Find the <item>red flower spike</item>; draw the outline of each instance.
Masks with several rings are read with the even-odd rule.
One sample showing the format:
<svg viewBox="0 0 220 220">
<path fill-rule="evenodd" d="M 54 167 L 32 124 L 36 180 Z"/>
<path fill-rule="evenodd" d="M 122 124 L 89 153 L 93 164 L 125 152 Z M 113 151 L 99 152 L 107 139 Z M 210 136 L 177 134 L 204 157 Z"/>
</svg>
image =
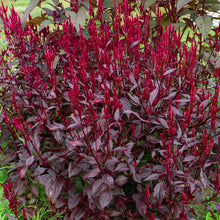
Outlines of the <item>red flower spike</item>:
<svg viewBox="0 0 220 220">
<path fill-rule="evenodd" d="M 150 195 L 149 190 L 146 186 L 145 191 L 145 196 L 148 198 L 150 198 Z"/>
</svg>

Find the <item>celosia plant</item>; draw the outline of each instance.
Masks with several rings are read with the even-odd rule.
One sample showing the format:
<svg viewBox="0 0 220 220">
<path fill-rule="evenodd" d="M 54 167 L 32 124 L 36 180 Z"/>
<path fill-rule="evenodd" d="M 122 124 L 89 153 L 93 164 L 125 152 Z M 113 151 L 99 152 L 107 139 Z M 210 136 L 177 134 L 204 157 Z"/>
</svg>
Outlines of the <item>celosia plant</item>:
<svg viewBox="0 0 220 220">
<path fill-rule="evenodd" d="M 90 4 L 89 11 L 90 16 L 87 26 L 89 37 L 85 38 L 80 27 L 78 34 L 69 17 L 61 26 L 55 24 L 53 32 L 47 27 L 38 32 L 36 25 L 29 25 L 23 29 L 19 17 L 12 8 L 10 16 L 3 5 L 0 12 L 9 46 L 7 50 L 2 50 L 1 63 L 1 104 L 3 108 L 2 132 L 4 141 L 9 135 L 5 131 L 9 131 L 11 137 L 3 151 L 14 168 L 10 179 L 17 195 L 18 205 L 22 205 L 27 216 L 31 216 L 31 204 L 35 202 L 39 194 L 37 184 L 44 186 L 50 208 L 57 212 L 64 212 L 64 220 L 73 219 L 189 219 L 193 214 L 192 204 L 205 204 L 203 197 L 204 189 L 210 188 L 213 192 L 208 201 L 215 201 L 220 189 L 219 180 L 220 133 L 219 74 L 219 66 L 215 63 L 219 48 L 219 27 L 214 36 L 208 38 L 209 49 L 213 50 L 208 62 L 212 64 L 212 70 L 204 65 L 205 60 L 197 51 L 204 43 L 193 41 L 191 47 L 186 46 L 188 42 L 182 45 L 180 30 L 177 34 L 172 25 L 164 27 L 161 23 L 161 14 L 158 6 L 154 19 L 144 8 L 144 4 L 139 5 L 139 13 L 134 15 L 132 5 L 126 1 L 114 5 L 114 14 L 112 22 L 103 19 L 102 1 L 99 1 L 97 15 Z M 152 19 L 157 22 L 157 30 L 150 28 Z M 26 196 L 30 191 L 36 199 L 31 201 Z M 214 205 L 220 212 L 220 203 L 216 201 Z"/>
</svg>

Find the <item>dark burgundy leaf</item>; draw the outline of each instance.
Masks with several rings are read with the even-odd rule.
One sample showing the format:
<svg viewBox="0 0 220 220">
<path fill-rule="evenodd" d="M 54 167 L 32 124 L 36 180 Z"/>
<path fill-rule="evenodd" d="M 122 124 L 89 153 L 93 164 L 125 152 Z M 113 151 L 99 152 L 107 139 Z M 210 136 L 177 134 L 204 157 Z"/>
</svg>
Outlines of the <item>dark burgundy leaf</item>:
<svg viewBox="0 0 220 220">
<path fill-rule="evenodd" d="M 191 182 L 192 181 L 189 181 L 190 191 L 192 194 L 194 192 L 195 188 L 195 183 Z"/>
<path fill-rule="evenodd" d="M 84 179 L 96 177 L 98 174 L 99 176 L 100 170 L 97 166 L 96 168 L 95 168 L 92 170 L 88 172 L 89 173 L 85 175 L 84 178 Z"/>
<path fill-rule="evenodd" d="M 162 99 L 166 100 L 172 99 L 176 96 L 177 92 L 177 91 L 173 92 L 172 92 L 166 97 Z"/>
<path fill-rule="evenodd" d="M 138 105 L 140 104 L 139 98 L 137 96 L 133 95 L 132 95 L 129 93 L 128 95 L 133 102 Z"/>
<path fill-rule="evenodd" d="M 88 135 L 92 129 L 91 126 L 89 126 L 85 128 L 84 127 L 82 132 L 81 130 L 78 134 L 79 137 L 82 138 L 86 135 Z"/>
<path fill-rule="evenodd" d="M 37 187 L 33 185 L 31 187 L 31 191 L 34 195 L 38 197 L 39 196 L 39 192 L 38 187 Z"/>
<path fill-rule="evenodd" d="M 121 215 L 122 213 L 118 211 L 112 210 L 110 213 L 111 218 L 112 217 L 116 217 Z"/>
<path fill-rule="evenodd" d="M 176 108 L 172 106 L 171 109 L 174 114 L 175 115 L 182 116 L 182 114 L 179 109 Z"/>
<path fill-rule="evenodd" d="M 51 175 L 49 174 L 43 174 L 45 175 L 40 175 L 36 177 L 36 178 L 41 185 L 45 186 L 47 183 L 47 182 L 51 177 Z"/>
<path fill-rule="evenodd" d="M 121 98 L 120 101 L 122 104 L 122 110 L 124 111 L 131 110 L 130 100 L 129 102 L 129 100 L 125 98 Z"/>
<path fill-rule="evenodd" d="M 18 220 L 16 218 L 10 215 L 6 214 L 9 220 Z"/>
<path fill-rule="evenodd" d="M 102 142 L 101 137 L 98 138 L 98 139 L 94 141 L 91 147 L 94 151 L 95 152 L 96 152 L 100 149 Z"/>
<path fill-rule="evenodd" d="M 202 101 L 199 107 L 201 108 L 202 106 L 204 110 L 210 102 L 210 99 L 205 99 L 207 100 Z"/>
<path fill-rule="evenodd" d="M 78 204 L 80 202 L 81 198 L 82 195 L 80 194 L 75 194 L 71 195 L 68 199 L 68 208 L 71 209 L 75 208 Z"/>
<path fill-rule="evenodd" d="M 40 175 L 46 171 L 47 169 L 48 168 L 41 167 L 40 168 L 36 168 L 34 172 L 35 177 L 36 176 Z"/>
<path fill-rule="evenodd" d="M 100 201 L 101 208 L 102 210 L 107 206 L 109 205 L 112 200 L 113 196 L 112 191 L 108 190 L 110 191 L 107 191 L 101 194 L 99 201 Z"/>
<path fill-rule="evenodd" d="M 81 168 L 80 168 L 71 162 L 70 162 L 68 170 L 68 176 L 69 178 L 78 174 L 81 170 Z"/>
<path fill-rule="evenodd" d="M 174 170 L 173 173 L 179 177 L 183 178 L 187 178 L 188 176 L 189 175 L 180 170 Z"/>
<path fill-rule="evenodd" d="M 28 167 L 22 167 L 19 171 L 19 173 L 20 177 L 18 178 L 23 179 L 24 178 L 28 169 Z"/>
<path fill-rule="evenodd" d="M 167 123 L 167 121 L 162 118 L 158 118 L 158 119 L 161 124 L 162 125 L 166 128 L 168 129 L 169 127 Z"/>
<path fill-rule="evenodd" d="M 127 165 L 128 164 L 123 163 L 119 163 L 116 167 L 114 171 L 122 172 L 123 171 L 127 171 L 129 169 Z"/>
<path fill-rule="evenodd" d="M 190 99 L 181 99 L 177 100 L 173 100 L 173 102 L 185 103 L 190 102 Z"/>
<path fill-rule="evenodd" d="M 108 174 L 105 174 L 105 176 L 104 174 L 102 178 L 103 182 L 104 183 L 105 183 L 110 187 L 112 187 L 114 183 L 114 180 L 112 176 Z"/>
<path fill-rule="evenodd" d="M 27 180 L 22 181 L 24 180 L 19 180 L 16 188 L 15 191 L 17 194 L 18 195 L 22 195 L 25 191 L 27 187 Z"/>
<path fill-rule="evenodd" d="M 143 122 L 150 123 L 148 121 L 143 119 L 136 113 L 133 111 L 127 110 L 123 112 L 128 115 L 128 119 L 130 116 L 130 114 L 135 115 L 139 120 L 140 118 L 141 122 Z"/>
<path fill-rule="evenodd" d="M 39 130 L 39 128 L 36 128 L 34 131 L 34 147 L 35 147 L 38 152 L 40 148 Z"/>
<path fill-rule="evenodd" d="M 164 189 L 163 182 L 161 181 L 158 183 L 157 184 L 154 188 L 154 194 L 153 192 L 154 197 L 155 197 L 160 201 L 162 201 L 165 195 L 165 190 Z"/>
<path fill-rule="evenodd" d="M 55 191 L 52 197 L 52 203 L 54 203 L 59 195 L 59 194 L 61 191 L 65 183 L 63 178 L 62 177 L 58 177 L 56 178 L 55 187 Z"/>
<path fill-rule="evenodd" d="M 105 163 L 105 167 L 110 170 L 113 170 L 117 162 L 118 164 L 119 160 L 119 159 L 115 157 L 112 158 L 108 159 L 107 159 Z"/>
<path fill-rule="evenodd" d="M 150 181 L 158 179 L 161 175 L 162 174 L 158 174 L 154 173 L 155 174 L 152 174 L 145 179 L 145 181 Z"/>
<path fill-rule="evenodd" d="M 143 194 L 141 197 L 143 198 L 139 198 L 135 195 L 134 194 L 132 198 L 135 200 L 136 206 L 136 207 L 138 211 L 141 215 L 143 217 L 147 216 L 146 215 L 147 206 L 145 202 L 144 203 Z"/>
<path fill-rule="evenodd" d="M 206 175 L 203 171 L 202 168 L 200 172 L 201 181 L 205 189 L 207 186 L 207 179 Z"/>
<path fill-rule="evenodd" d="M 186 156 L 183 160 L 183 162 L 187 162 L 195 160 L 197 158 L 195 156 L 189 155 L 190 156 Z"/>
<path fill-rule="evenodd" d="M 129 179 L 125 176 L 119 175 L 121 176 L 119 176 L 115 179 L 115 183 L 117 183 L 119 185 L 124 185 L 128 180 Z"/>
<path fill-rule="evenodd" d="M 164 76 L 173 72 L 177 69 L 175 68 L 168 70 L 162 75 Z"/>
<path fill-rule="evenodd" d="M 34 161 L 35 158 L 36 157 L 32 156 L 28 158 L 25 163 L 26 163 L 27 168 L 28 167 L 32 165 Z"/>
<path fill-rule="evenodd" d="M 54 176 L 50 176 L 49 179 L 47 179 L 45 186 L 45 191 L 48 198 L 52 198 L 54 196 L 56 189 L 56 177 Z"/>
<path fill-rule="evenodd" d="M 92 193 L 95 194 L 100 191 L 101 191 L 104 185 L 103 184 L 103 179 L 100 179 L 96 180 L 92 187 Z"/>
<path fill-rule="evenodd" d="M 120 111 L 121 110 L 117 109 L 114 114 L 114 118 L 116 122 L 117 121 L 120 119 Z"/>
<path fill-rule="evenodd" d="M 203 200 L 203 196 L 202 191 L 201 189 L 197 189 L 194 194 L 196 199 L 197 199 L 198 202 L 201 202 Z"/>
<path fill-rule="evenodd" d="M 72 220 L 70 218 L 70 214 L 68 213 L 67 213 L 64 218 L 64 220 Z M 72 217 L 72 219 L 73 219 L 73 218 Z"/>
<path fill-rule="evenodd" d="M 87 212 L 83 209 L 77 209 L 77 212 L 75 212 L 74 219 L 74 220 L 78 220 L 82 219 L 82 218 L 86 213 Z M 72 216 L 73 218 L 72 213 L 70 218 L 73 219 Z"/>
<path fill-rule="evenodd" d="M 150 104 L 154 104 L 153 103 L 158 94 L 158 88 L 155 88 L 150 94 Z"/>
<path fill-rule="evenodd" d="M 62 198 L 58 198 L 56 202 L 56 208 L 58 208 L 58 209 L 65 206 L 66 204 L 66 199 L 61 197 Z"/>
<path fill-rule="evenodd" d="M 180 139 L 182 135 L 182 131 L 180 126 L 178 122 L 177 125 L 177 139 Z"/>
<path fill-rule="evenodd" d="M 139 39 L 138 41 L 133 42 L 130 46 L 131 49 L 136 46 L 140 43 Z"/>
<path fill-rule="evenodd" d="M 150 136 L 146 136 L 146 138 L 149 142 L 154 143 L 161 143 L 161 140 L 160 140 L 154 136 L 152 135 L 148 135 Z"/>
<path fill-rule="evenodd" d="M 63 124 L 60 124 L 55 122 L 52 124 L 48 124 L 47 126 L 49 130 L 54 131 L 58 130 L 58 129 L 62 130 L 66 128 L 65 127 Z"/>
</svg>

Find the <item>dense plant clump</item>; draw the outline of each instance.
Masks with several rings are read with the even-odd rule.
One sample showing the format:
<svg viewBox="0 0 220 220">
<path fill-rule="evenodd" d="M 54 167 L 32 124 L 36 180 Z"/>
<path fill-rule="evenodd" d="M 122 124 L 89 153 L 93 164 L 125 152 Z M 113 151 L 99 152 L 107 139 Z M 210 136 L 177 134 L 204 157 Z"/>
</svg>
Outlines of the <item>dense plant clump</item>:
<svg viewBox="0 0 220 220">
<path fill-rule="evenodd" d="M 38 201 L 39 185 L 44 187 L 50 208 L 56 212 L 63 213 L 63 219 L 188 219 L 193 217 L 194 212 L 192 204 L 201 204 L 206 206 L 206 202 L 214 201 L 219 194 L 220 122 L 220 111 L 219 88 L 220 79 L 218 59 L 219 47 L 219 26 L 212 35 L 197 34 L 198 42 L 188 36 L 185 43 L 181 42 L 181 32 L 175 30 L 175 25 L 163 25 L 160 5 L 155 4 L 153 9 L 146 9 L 144 2 L 135 5 L 136 13 L 131 2 L 126 0 L 114 4 L 108 15 L 102 1 L 98 1 L 98 8 L 96 13 L 91 0 L 88 8 L 89 16 L 86 20 L 86 28 L 73 26 L 73 12 L 82 11 L 79 6 L 73 5 L 69 13 L 69 19 L 65 19 L 64 14 L 51 13 L 54 17 L 53 31 L 46 26 L 39 31 L 33 20 L 23 27 L 20 18 L 12 7 L 10 16 L 3 4 L 0 10 L 0 16 L 3 21 L 6 37 L 9 43 L 7 50 L 2 50 L 0 60 L 1 111 L 2 140 L 4 147 L 0 148 L 5 155 L 6 162 L 14 167 L 7 183 L 3 184 L 5 195 L 18 219 L 17 208 L 21 207 L 23 219 L 31 218 L 34 211 L 31 207 Z M 205 188 L 211 189 L 212 193 L 207 201 L 203 200 Z M 220 212 L 220 203 L 216 201 L 212 204 Z M 213 214 L 212 207 L 205 207 Z M 207 53 L 201 52 L 203 47 Z"/>
</svg>

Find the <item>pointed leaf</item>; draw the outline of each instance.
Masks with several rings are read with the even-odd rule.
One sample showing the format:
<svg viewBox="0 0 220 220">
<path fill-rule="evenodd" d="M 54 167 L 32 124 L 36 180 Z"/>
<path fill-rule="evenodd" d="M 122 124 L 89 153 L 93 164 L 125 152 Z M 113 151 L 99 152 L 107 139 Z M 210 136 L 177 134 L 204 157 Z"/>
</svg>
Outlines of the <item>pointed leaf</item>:
<svg viewBox="0 0 220 220">
<path fill-rule="evenodd" d="M 116 122 L 117 121 L 120 119 L 120 111 L 121 110 L 117 109 L 114 114 L 114 118 Z"/>
<path fill-rule="evenodd" d="M 54 61 L 52 63 L 52 68 L 55 69 L 59 61 L 60 57 L 57 55 L 56 57 L 55 55 Z M 65 127 L 61 124 L 55 123 L 58 124 L 60 127 L 61 125 L 63 129 Z"/>
<path fill-rule="evenodd" d="M 47 169 L 48 168 L 40 167 L 38 168 L 36 168 L 34 172 L 35 177 L 36 176 L 40 175 L 46 171 Z"/>
<path fill-rule="evenodd" d="M 28 169 L 28 167 L 24 167 L 20 169 L 19 172 L 19 176 L 20 174 L 19 178 L 22 179 L 24 178 L 26 173 Z"/>
<path fill-rule="evenodd" d="M 127 164 L 125 163 L 119 163 L 115 169 L 115 171 L 122 172 L 127 171 L 129 169 Z"/>
<path fill-rule="evenodd" d="M 74 11 L 66 11 L 66 15 L 67 17 L 70 16 L 71 20 L 71 21 L 76 29 L 78 33 L 79 31 L 79 24 L 82 27 L 87 17 L 87 9 L 86 11 L 85 7 L 80 7 L 80 8 L 76 14 Z"/>
<path fill-rule="evenodd" d="M 60 191 L 61 191 L 64 184 L 64 182 L 63 178 L 59 177 L 57 178 L 54 176 L 50 178 L 47 182 L 45 187 L 45 191 L 48 197 L 48 198 L 52 198 L 52 203 L 54 203 L 59 195 Z"/>
<path fill-rule="evenodd" d="M 128 178 L 125 176 L 121 175 L 117 177 L 115 181 L 119 186 L 120 184 L 120 186 L 125 184 L 127 182 Z"/>
<path fill-rule="evenodd" d="M 169 127 L 167 123 L 167 121 L 162 118 L 158 118 L 158 119 L 161 124 L 162 125 L 166 128 L 168 129 Z"/>
<path fill-rule="evenodd" d="M 18 220 L 16 218 L 10 215 L 6 214 L 9 220 Z"/>
<path fill-rule="evenodd" d="M 212 26 L 212 18 L 209 16 L 200 16 L 195 19 L 196 24 L 198 27 L 204 38 L 206 38 L 211 30 Z"/>
<path fill-rule="evenodd" d="M 39 195 L 39 191 L 37 187 L 33 185 L 31 185 L 31 191 L 34 195 L 38 197 Z"/>
<path fill-rule="evenodd" d="M 177 3 L 177 11 L 178 13 L 180 9 L 181 9 L 191 1 L 193 0 L 178 0 Z"/>
<path fill-rule="evenodd" d="M 80 4 L 83 5 L 87 8 L 89 9 L 89 2 L 91 1 L 87 0 L 82 0 L 84 1 Z"/>
<path fill-rule="evenodd" d="M 39 133 L 39 128 L 36 128 L 34 131 L 34 138 L 33 136 L 34 140 L 34 146 L 37 151 L 39 150 L 40 146 Z"/>
<path fill-rule="evenodd" d="M 26 163 L 27 168 L 28 167 L 32 165 L 34 161 L 34 156 L 32 156 L 28 158 L 25 163 Z"/>
<path fill-rule="evenodd" d="M 187 178 L 188 176 L 189 175 L 180 170 L 174 170 L 173 173 L 179 177 L 183 178 Z"/>
<path fill-rule="evenodd" d="M 144 3 L 144 11 L 149 7 L 153 5 L 156 1 L 157 0 L 145 0 Z"/>
<path fill-rule="evenodd" d="M 48 18 L 45 18 L 46 13 L 41 16 L 38 16 L 34 18 L 27 22 L 26 22 L 25 26 L 38 25 L 36 24 L 40 25 L 43 21 L 47 19 Z"/>
<path fill-rule="evenodd" d="M 54 21 L 47 19 L 48 20 L 44 20 L 43 23 L 42 21 L 39 27 L 39 32 L 49 25 L 54 23 Z"/>
<path fill-rule="evenodd" d="M 105 174 L 105 176 L 104 174 L 102 178 L 104 183 L 105 183 L 110 187 L 114 184 L 114 180 L 112 176 L 108 174 Z"/>
<path fill-rule="evenodd" d="M 133 42 L 130 46 L 131 49 L 136 46 L 140 43 L 140 40 L 136 40 L 138 41 Z"/>
<path fill-rule="evenodd" d="M 153 104 L 154 101 L 157 96 L 158 92 L 158 88 L 154 89 L 150 94 L 150 104 Z"/>
<path fill-rule="evenodd" d="M 112 192 L 113 191 L 107 191 L 103 193 L 100 197 L 100 199 L 99 199 L 102 210 L 107 206 L 109 205 L 113 197 Z"/>
<path fill-rule="evenodd" d="M 102 179 L 99 179 L 93 184 L 92 188 L 92 192 L 94 195 L 98 192 L 101 191 L 102 187 L 103 189 L 103 180 Z"/>
<path fill-rule="evenodd" d="M 163 183 L 161 180 L 154 188 L 154 194 L 153 192 L 154 197 L 161 201 L 162 201 L 165 194 L 164 187 L 163 188 Z"/>
<path fill-rule="evenodd" d="M 184 162 L 194 161 L 193 160 L 197 157 L 190 155 L 189 155 L 185 157 L 183 161 Z"/>
<path fill-rule="evenodd" d="M 78 211 L 77 212 L 75 216 L 74 220 L 80 220 L 86 213 L 87 212 L 83 209 L 81 209 Z"/>
<path fill-rule="evenodd" d="M 77 194 L 69 196 L 68 201 L 68 209 L 72 209 L 76 207 L 80 201 L 81 199 L 81 194 Z"/>
<path fill-rule="evenodd" d="M 84 176 L 84 179 L 91 178 L 95 177 L 96 176 L 100 173 L 100 169 L 98 167 L 96 168 L 95 168 L 89 172 L 89 173 Z"/>
<path fill-rule="evenodd" d="M 24 28 L 25 24 L 26 21 L 31 11 L 38 5 L 39 1 L 40 0 L 30 0 L 30 1 L 24 12 L 23 16 L 21 20 L 22 28 Z"/>
<path fill-rule="evenodd" d="M 175 68 L 168 70 L 162 75 L 164 76 L 169 74 L 175 71 L 177 69 Z"/>
<path fill-rule="evenodd" d="M 145 181 L 151 181 L 157 179 L 159 179 L 157 178 L 161 176 L 161 174 L 157 174 L 155 173 L 153 174 L 152 174 L 145 179 Z"/>
<path fill-rule="evenodd" d="M 93 142 L 92 147 L 91 145 L 92 151 L 93 149 L 95 153 L 96 152 L 100 149 L 101 144 L 102 146 L 102 141 L 100 136 L 96 141 Z"/>
<path fill-rule="evenodd" d="M 68 176 L 69 178 L 78 174 L 78 173 L 82 170 L 73 163 L 71 161 L 68 168 Z"/>
<path fill-rule="evenodd" d="M 202 168 L 200 172 L 201 181 L 205 189 L 206 189 L 207 185 L 207 179 L 206 175 L 202 170 Z"/>
</svg>

